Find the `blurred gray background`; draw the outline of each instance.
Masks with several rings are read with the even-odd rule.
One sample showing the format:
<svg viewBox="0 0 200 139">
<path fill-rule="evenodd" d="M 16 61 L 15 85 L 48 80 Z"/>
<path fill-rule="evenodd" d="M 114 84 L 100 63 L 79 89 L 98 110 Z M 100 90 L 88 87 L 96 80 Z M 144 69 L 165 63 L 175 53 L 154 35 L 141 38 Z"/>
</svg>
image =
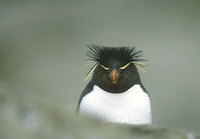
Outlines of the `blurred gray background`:
<svg viewBox="0 0 200 139">
<path fill-rule="evenodd" d="M 200 0 L 190 0 L 186 1 L 180 0 L 111 0 L 91 1 L 87 0 L 83 1 L 61 0 L 56 1 L 48 0 L 25 1 L 21 0 L 15 1 L 0 1 L 0 74 L 1 90 L 9 90 L 11 86 L 20 91 L 16 91 L 13 97 L 6 104 L 5 109 L 10 109 L 10 104 L 14 101 L 27 101 L 20 107 L 26 107 L 33 98 L 37 100 L 54 105 L 60 108 L 65 109 L 70 113 L 74 113 L 81 93 L 88 81 L 84 81 L 84 77 L 90 68 L 85 61 L 88 58 L 85 56 L 87 44 L 94 44 L 110 46 L 135 46 L 139 50 L 144 50 L 144 57 L 148 59 L 151 64 L 151 68 L 148 73 L 139 70 L 142 82 L 150 94 L 152 103 L 153 123 L 158 125 L 179 128 L 199 133 L 200 129 L 200 70 Z M 7 93 L 0 96 L 6 98 Z M 5 115 L 3 120 L 7 120 Z"/>
</svg>

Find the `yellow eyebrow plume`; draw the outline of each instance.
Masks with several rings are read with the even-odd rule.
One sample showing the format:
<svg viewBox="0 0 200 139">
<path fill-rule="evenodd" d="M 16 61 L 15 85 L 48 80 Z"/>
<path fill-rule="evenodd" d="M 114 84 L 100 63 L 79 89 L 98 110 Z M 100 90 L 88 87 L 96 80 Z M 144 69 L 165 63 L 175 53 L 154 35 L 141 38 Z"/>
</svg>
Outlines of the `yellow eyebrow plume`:
<svg viewBox="0 0 200 139">
<path fill-rule="evenodd" d="M 142 62 L 131 62 L 134 64 L 139 68 L 146 72 L 148 71 L 149 67 L 148 63 Z"/>
<path fill-rule="evenodd" d="M 128 67 L 131 63 L 130 61 L 129 63 L 120 68 L 121 69 L 123 70 L 124 69 Z"/>
<path fill-rule="evenodd" d="M 86 76 L 84 80 L 87 80 L 92 74 L 98 65 L 98 63 L 95 63 L 95 64 L 90 70 Z"/>
<path fill-rule="evenodd" d="M 110 69 L 106 67 L 101 64 L 100 64 L 105 70 L 109 70 Z"/>
</svg>

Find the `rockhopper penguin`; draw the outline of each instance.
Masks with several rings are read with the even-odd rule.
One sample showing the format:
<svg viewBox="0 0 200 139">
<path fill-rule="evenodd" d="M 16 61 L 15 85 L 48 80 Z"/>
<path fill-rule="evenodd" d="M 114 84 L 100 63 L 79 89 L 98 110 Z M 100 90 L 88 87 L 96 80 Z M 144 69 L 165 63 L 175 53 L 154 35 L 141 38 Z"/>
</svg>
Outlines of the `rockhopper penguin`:
<svg viewBox="0 0 200 139">
<path fill-rule="evenodd" d="M 77 112 L 82 115 L 84 115 L 92 117 L 106 121 L 115 123 L 134 124 L 150 124 L 152 120 L 151 117 L 151 110 L 150 97 L 140 80 L 139 74 L 137 68 L 138 67 L 146 71 L 147 66 L 144 59 L 142 59 L 142 51 L 138 51 L 135 47 L 108 47 L 102 46 L 92 45 L 88 47 L 87 55 L 94 64 L 87 76 L 87 77 L 93 73 L 92 79 L 88 84 L 82 93 L 80 97 L 79 103 L 77 108 Z"/>
</svg>

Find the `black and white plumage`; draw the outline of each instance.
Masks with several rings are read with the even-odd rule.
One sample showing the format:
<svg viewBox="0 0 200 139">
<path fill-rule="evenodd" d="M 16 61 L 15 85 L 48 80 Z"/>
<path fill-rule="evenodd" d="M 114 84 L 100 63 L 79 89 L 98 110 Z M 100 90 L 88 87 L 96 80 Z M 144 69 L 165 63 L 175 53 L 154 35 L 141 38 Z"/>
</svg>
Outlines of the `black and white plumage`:
<svg viewBox="0 0 200 139">
<path fill-rule="evenodd" d="M 142 57 L 142 51 L 137 51 L 135 47 L 108 47 L 102 46 L 92 45 L 87 47 L 89 48 L 87 55 L 94 64 L 87 76 L 93 74 L 92 78 L 82 93 L 79 102 L 77 109 L 78 113 L 92 117 L 115 123 L 136 124 L 151 124 L 151 109 L 150 98 L 146 90 L 142 84 L 139 75 L 138 71 L 136 67 L 146 70 L 147 66 L 145 65 L 145 61 Z"/>
</svg>

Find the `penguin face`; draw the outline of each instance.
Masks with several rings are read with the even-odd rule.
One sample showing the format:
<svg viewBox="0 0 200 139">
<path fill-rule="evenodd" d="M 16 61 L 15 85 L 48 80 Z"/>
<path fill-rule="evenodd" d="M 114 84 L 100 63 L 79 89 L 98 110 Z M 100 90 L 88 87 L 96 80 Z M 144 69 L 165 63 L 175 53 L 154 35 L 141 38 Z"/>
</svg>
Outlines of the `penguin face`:
<svg viewBox="0 0 200 139">
<path fill-rule="evenodd" d="M 122 64 L 122 62 L 117 61 L 107 66 L 102 65 L 104 64 L 99 64 L 94 72 L 93 77 L 92 79 L 94 83 L 104 90 L 109 92 L 118 93 L 123 92 L 129 89 L 132 85 L 140 82 L 140 80 L 138 72 L 134 64 L 130 63 L 130 62 L 126 64 Z"/>
<path fill-rule="evenodd" d="M 114 84 L 118 83 L 119 79 L 121 82 L 123 78 L 124 80 L 124 77 L 127 77 L 129 72 L 127 72 L 131 70 L 129 66 L 131 63 L 132 62 L 124 61 L 120 60 L 120 59 L 115 58 L 111 58 L 106 60 L 102 64 L 100 63 L 101 68 L 104 72 L 108 76 L 110 80 L 109 81 Z M 104 66 L 105 65 L 107 66 Z"/>
<path fill-rule="evenodd" d="M 91 59 L 88 60 L 92 61 L 96 62 L 95 63 L 93 67 L 91 69 L 88 74 L 89 76 L 93 71 L 94 73 L 92 79 L 93 83 L 101 88 L 106 91 L 114 93 L 119 93 L 127 90 L 132 86 L 137 83 L 140 83 L 139 73 L 138 72 L 136 66 L 140 67 L 145 70 L 145 66 L 140 62 L 144 60 L 142 58 L 141 60 L 142 51 L 136 51 L 135 47 L 131 48 L 127 47 L 110 47 L 91 45 L 93 46 L 88 46 L 89 50 L 87 54 Z"/>
</svg>

